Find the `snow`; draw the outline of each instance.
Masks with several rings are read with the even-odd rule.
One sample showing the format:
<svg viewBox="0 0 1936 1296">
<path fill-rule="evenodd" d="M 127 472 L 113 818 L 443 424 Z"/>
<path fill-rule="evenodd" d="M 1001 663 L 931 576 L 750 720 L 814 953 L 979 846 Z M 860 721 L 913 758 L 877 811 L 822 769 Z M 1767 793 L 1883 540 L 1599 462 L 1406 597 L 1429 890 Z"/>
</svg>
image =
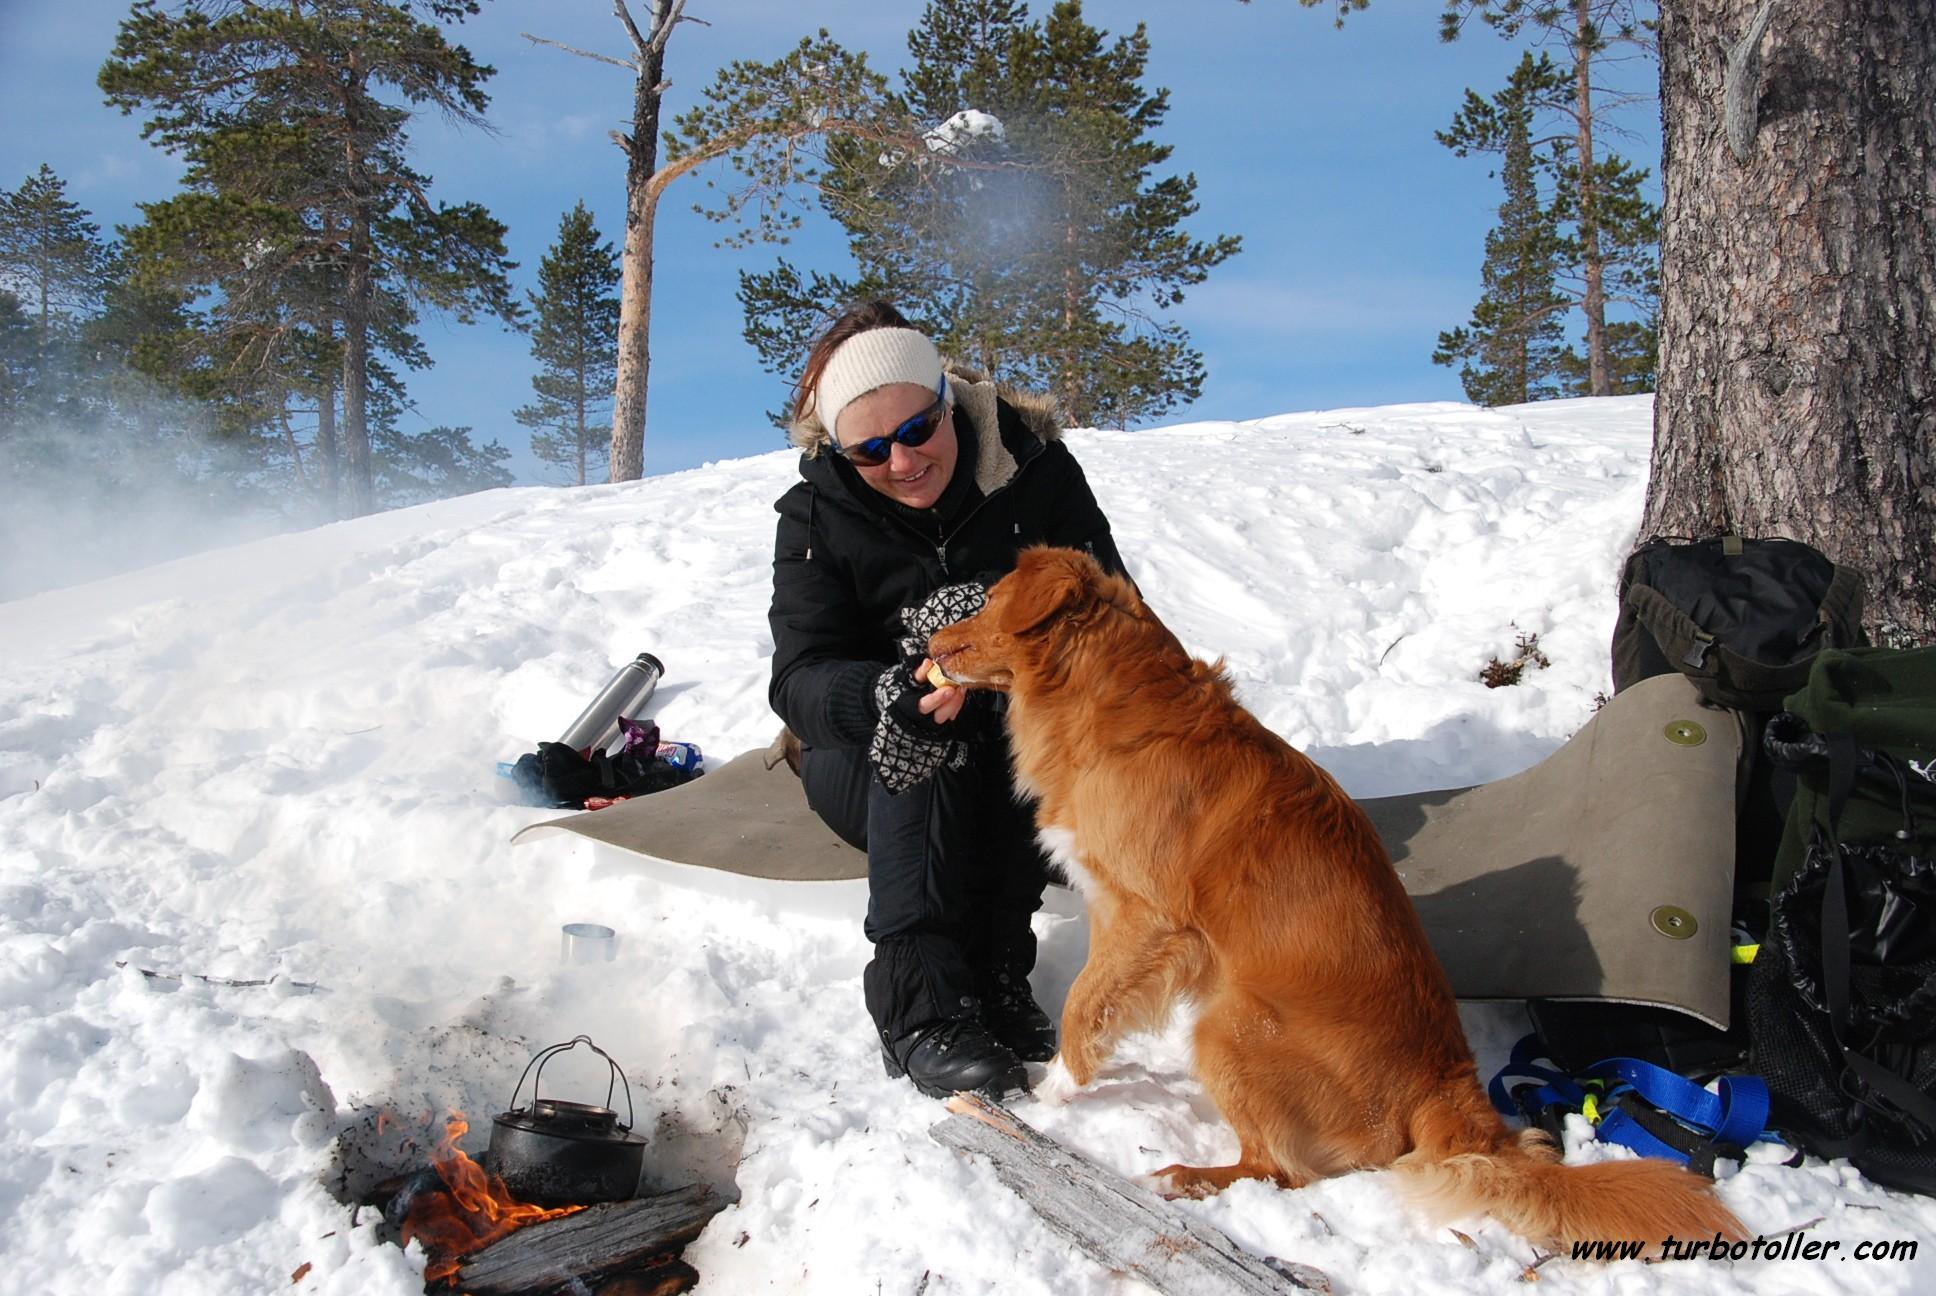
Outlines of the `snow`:
<svg viewBox="0 0 1936 1296">
<path fill-rule="evenodd" d="M 852 918 L 673 885 L 558 838 L 512 851 L 506 839 L 547 813 L 509 804 L 492 767 L 560 731 L 618 663 L 648 649 L 668 665 L 652 711 L 666 736 L 699 743 L 715 762 L 769 742 L 778 725 L 765 704 L 771 503 L 795 477 L 794 455 L 782 451 L 621 486 L 497 491 L 215 551 L 0 606 L 0 1261 L 5 1291 L 216 1295 L 282 1289 L 359 1295 L 421 1291 L 422 1257 L 379 1241 L 374 1214 L 337 1200 L 410 1154 L 376 1112 L 420 1128 L 454 1106 L 472 1114 L 475 1151 L 532 1051 L 587 1031 L 630 1073 L 655 1177 L 733 1179 L 742 1195 L 687 1252 L 711 1292 L 1096 1294 L 1138 1291 L 1059 1240 L 989 1172 L 927 1139 L 941 1108 L 883 1074 L 859 989 L 868 947 Z M 1194 652 L 1225 657 L 1248 705 L 1363 796 L 1494 779 L 1538 761 L 1584 723 L 1607 677 L 1615 572 L 1641 512 L 1651 416 L 1644 397 L 1493 409 L 1426 403 L 1071 436 L 1141 589 Z M 1936 1274 L 1936 1202 L 1880 1191 L 1843 1164 L 1780 1165 L 1784 1150 L 1765 1146 L 1720 1191 L 1752 1229 L 1843 1240 L 1839 1259 L 1543 1266 L 1541 1287 L 1582 1293 L 1928 1291 Z M 1288 1193 L 1254 1182 L 1188 1207 L 1250 1248 L 1326 1269 L 1341 1292 L 1517 1291 L 1532 1249 L 1485 1220 L 1461 1225 L 1472 1246 L 1399 1204 L 1384 1173 L 1368 1171 Z M 1235 1144 L 1188 1073 L 1186 1034 L 1137 1040 L 1067 1106 L 1020 1102 L 1025 1117 L 1122 1173 L 1229 1156 Z M 1081 922 L 1045 912 L 1037 990 L 1053 1011 L 1083 957 Z M 567 921 L 599 921 L 619 931 L 615 962 L 560 968 L 558 928 Z M 1552 663 L 1512 689 L 1482 688 L 1479 668 L 1533 632 Z M 1515 1009 L 1470 1007 L 1466 1018 L 1484 1063 L 1524 1028 Z M 1861 1240 L 1915 1239 L 1929 1254 L 1909 1262 L 1848 1259 Z M 580 1051 L 546 1074 L 561 1094 L 603 1083 Z M 1583 1142 L 1575 1158 L 1619 1155 Z"/>
<path fill-rule="evenodd" d="M 999 142 L 1005 139 L 1005 127 L 998 117 L 985 111 L 976 109 L 965 109 L 955 113 L 924 136 L 924 143 L 930 152 L 952 155 L 960 152 L 962 148 L 983 137 Z"/>
</svg>

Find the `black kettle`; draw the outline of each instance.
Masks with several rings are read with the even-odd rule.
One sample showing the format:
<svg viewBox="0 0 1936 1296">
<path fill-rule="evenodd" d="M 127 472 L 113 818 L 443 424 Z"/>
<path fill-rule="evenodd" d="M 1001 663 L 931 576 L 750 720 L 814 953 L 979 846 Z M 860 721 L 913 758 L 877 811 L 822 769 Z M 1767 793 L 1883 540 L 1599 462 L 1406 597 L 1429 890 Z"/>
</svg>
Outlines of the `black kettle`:
<svg viewBox="0 0 1936 1296">
<path fill-rule="evenodd" d="M 508 1190 L 521 1200 L 548 1207 L 623 1201 L 635 1196 L 642 1170 L 645 1138 L 632 1130 L 635 1117 L 629 1083 L 617 1063 L 584 1034 L 568 1042 L 549 1046 L 534 1056 L 514 1089 L 511 1109 L 496 1116 L 482 1165 L 502 1178 Z M 605 1107 L 540 1097 L 539 1086 L 546 1061 L 581 1044 L 606 1060 L 611 1072 Z M 624 1087 L 628 1110 L 628 1120 L 621 1124 L 610 1102 L 617 1087 Z M 528 1109 L 516 1106 L 525 1078 L 532 1079 L 533 1095 Z"/>
</svg>

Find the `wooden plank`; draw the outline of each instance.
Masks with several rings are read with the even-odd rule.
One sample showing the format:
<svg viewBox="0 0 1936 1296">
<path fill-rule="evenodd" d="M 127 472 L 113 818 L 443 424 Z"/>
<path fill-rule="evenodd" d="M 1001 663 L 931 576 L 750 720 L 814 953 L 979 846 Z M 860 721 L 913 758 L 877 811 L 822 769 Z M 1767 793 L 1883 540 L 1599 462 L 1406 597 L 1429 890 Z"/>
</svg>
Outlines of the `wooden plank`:
<svg viewBox="0 0 1936 1296">
<path fill-rule="evenodd" d="M 1131 1274 L 1166 1296 L 1278 1296 L 1297 1291 L 1331 1292 L 1328 1276 L 1316 1268 L 1249 1255 L 1220 1231 L 1040 1133 L 998 1103 L 961 1093 L 946 1104 L 954 1115 L 932 1127 L 929 1134 L 943 1145 L 990 1159 L 998 1178 L 1027 1202 L 1054 1229 L 1113 1272 Z"/>
<path fill-rule="evenodd" d="M 467 1258 L 456 1275 L 456 1287 L 475 1296 L 527 1296 L 544 1293 L 641 1263 L 654 1256 L 678 1250 L 700 1233 L 709 1220 L 737 1197 L 717 1194 L 707 1185 L 694 1184 L 664 1194 L 620 1203 L 608 1203 L 521 1229 Z"/>
</svg>

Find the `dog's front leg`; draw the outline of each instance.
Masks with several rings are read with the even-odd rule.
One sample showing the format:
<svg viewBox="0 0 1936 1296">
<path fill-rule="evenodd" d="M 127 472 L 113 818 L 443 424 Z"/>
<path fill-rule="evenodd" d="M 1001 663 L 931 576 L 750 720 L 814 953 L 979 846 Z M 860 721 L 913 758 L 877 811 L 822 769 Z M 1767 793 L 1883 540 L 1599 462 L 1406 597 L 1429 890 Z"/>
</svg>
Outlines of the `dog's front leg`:
<svg viewBox="0 0 1936 1296">
<path fill-rule="evenodd" d="M 1207 948 L 1196 933 L 1171 927 L 1152 909 L 1129 899 L 1110 905 L 1107 922 L 1092 908 L 1089 958 L 1071 986 L 1062 1015 L 1060 1051 L 1035 1093 L 1047 1101 L 1064 1102 L 1091 1081 L 1125 1033 L 1157 1027 L 1165 1020 L 1178 994 L 1194 983 L 1202 971 Z"/>
</svg>

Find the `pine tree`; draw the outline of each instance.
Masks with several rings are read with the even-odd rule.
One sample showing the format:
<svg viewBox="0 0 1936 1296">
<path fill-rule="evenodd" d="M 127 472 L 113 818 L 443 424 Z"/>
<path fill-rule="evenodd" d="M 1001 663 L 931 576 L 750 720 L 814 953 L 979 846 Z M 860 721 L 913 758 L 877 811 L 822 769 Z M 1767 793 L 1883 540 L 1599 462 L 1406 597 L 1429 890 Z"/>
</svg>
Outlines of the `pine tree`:
<svg viewBox="0 0 1936 1296">
<path fill-rule="evenodd" d="M 1194 240 L 1180 226 L 1197 211 L 1194 176 L 1155 176 L 1172 152 L 1150 138 L 1169 110 L 1168 91 L 1142 88 L 1150 47 L 1144 27 L 1113 40 L 1084 21 L 1078 0 L 1062 0 L 1042 22 L 1030 22 L 1022 4 L 932 0 L 908 42 L 914 62 L 891 105 L 924 132 L 919 149 L 890 151 L 856 140 L 832 150 L 821 188 L 824 207 L 846 230 L 858 273 L 851 278 L 782 265 L 764 275 L 741 276 L 748 335 L 773 371 L 793 373 L 820 317 L 858 295 L 887 295 L 936 335 L 945 350 L 1005 381 L 1050 388 L 1075 422 L 1127 422 L 1160 414 L 1199 395 L 1204 369 L 1183 328 L 1161 316 L 1240 246 L 1234 235 Z"/>
<path fill-rule="evenodd" d="M 685 0 L 647 0 L 644 27 L 633 18 L 628 0 L 614 0 L 613 9 L 632 45 L 633 58 L 621 60 L 560 45 L 569 52 L 630 70 L 634 78 L 632 132 L 614 136 L 627 158 L 627 204 L 617 370 L 613 404 L 610 467 L 612 480 L 632 480 L 642 475 L 648 380 L 654 233 L 658 204 L 671 183 L 715 160 L 728 158 L 752 183 L 726 196 L 723 209 L 705 214 L 724 221 L 754 211 L 753 229 L 724 241 L 735 245 L 758 237 L 782 242 L 798 222 L 788 205 L 794 189 L 815 183 L 820 155 L 835 139 L 867 139 L 879 150 L 916 148 L 919 140 L 882 114 L 885 84 L 862 56 L 847 52 L 823 30 L 774 61 L 736 60 L 720 71 L 697 106 L 677 119 L 672 133 L 659 131 L 666 44 L 677 23 L 700 20 L 683 15 Z M 559 44 L 526 34 L 537 44 Z"/>
<path fill-rule="evenodd" d="M 593 448 L 608 441 L 609 423 L 593 425 L 609 405 L 616 376 L 620 302 L 617 292 L 621 279 L 617 252 L 602 240 L 582 199 L 560 222 L 558 238 L 539 265 L 539 291 L 528 296 L 536 317 L 532 332 L 532 353 L 542 368 L 531 380 L 538 399 L 514 412 L 518 422 L 534 429 L 530 442 L 535 455 L 546 462 L 574 468 L 577 485 L 587 484 L 587 460 Z"/>
<path fill-rule="evenodd" d="M 1804 0 L 1762 5 L 1750 20 L 1739 0 L 1665 0 L 1659 5 L 1663 144 L 1659 329 L 1662 345 L 1648 494 L 1637 538 L 1783 534 L 1806 540 L 1870 578 L 1864 626 L 1875 641 L 1900 647 L 1936 643 L 1936 503 L 1928 391 L 1936 389 L 1936 316 L 1923 306 L 1936 296 L 1936 225 L 1902 215 L 1925 210 L 1936 140 L 1936 25 L 1907 20 L 1900 0 Z"/>
<path fill-rule="evenodd" d="M 1643 187 L 1650 173 L 1613 154 L 1600 157 L 1593 189 L 1598 213 L 1595 233 L 1600 254 L 1600 296 L 1605 303 L 1622 305 L 1635 318 L 1602 320 L 1602 371 L 1596 380 L 1592 362 L 1592 334 L 1589 326 L 1586 356 L 1574 356 L 1570 347 L 1563 367 L 1568 377 L 1566 394 L 1578 396 L 1635 394 L 1653 392 L 1659 311 L 1659 208 L 1646 197 Z M 1558 180 L 1554 211 L 1556 223 L 1572 232 L 1562 240 L 1562 289 L 1573 302 L 1584 303 L 1587 286 L 1577 203 L 1582 188 L 1577 181 L 1577 166 L 1569 145 L 1564 141 L 1554 152 Z"/>
<path fill-rule="evenodd" d="M 0 192 L 0 282 L 9 283 L 34 319 L 39 346 L 45 353 L 66 317 L 91 315 L 99 311 L 112 252 L 85 210 L 67 199 L 65 184 L 45 162 L 13 192 Z"/>
<path fill-rule="evenodd" d="M 1562 321 L 1568 302 L 1554 284 L 1562 243 L 1553 218 L 1537 191 L 1538 164 L 1531 135 L 1532 118 L 1544 99 L 1565 87 L 1549 57 L 1525 54 L 1505 88 L 1488 101 L 1471 92 L 1448 129 L 1436 137 L 1461 157 L 1475 151 L 1501 153 L 1505 198 L 1499 209 L 1499 223 L 1486 237 L 1482 295 L 1467 326 L 1441 333 L 1432 362 L 1449 366 L 1462 361 L 1460 379 L 1469 399 L 1486 406 L 1523 403 L 1559 395 L 1565 354 Z"/>
<path fill-rule="evenodd" d="M 396 429 L 394 418 L 383 418 L 373 427 L 378 472 L 376 497 L 389 508 L 513 485 L 514 475 L 504 466 L 512 452 L 495 440 L 480 445 L 473 440 L 470 427 L 436 426 L 423 433 L 403 433 Z"/>
<path fill-rule="evenodd" d="M 1608 347 L 1608 303 L 1625 302 L 1645 321 L 1653 316 L 1653 303 L 1643 296 L 1658 250 L 1658 210 L 1642 196 L 1642 187 L 1649 173 L 1595 143 L 1609 114 L 1636 100 L 1636 95 L 1613 92 L 1596 80 L 1596 69 L 1614 57 L 1616 46 L 1654 56 L 1653 27 L 1643 0 L 1446 0 L 1440 23 L 1442 39 L 1454 40 L 1475 14 L 1509 40 L 1530 29 L 1541 43 L 1558 43 L 1566 52 L 1562 70 L 1564 91 L 1541 106 L 1561 119 L 1564 131 L 1552 140 L 1556 185 L 1554 216 L 1569 231 L 1565 245 L 1574 298 L 1585 318 L 1587 378 L 1583 395 L 1614 395 Z"/>
<path fill-rule="evenodd" d="M 39 375 L 38 352 L 33 323 L 18 298 L 4 288 L 0 288 L 0 444 L 16 435 L 23 425 Z"/>
<path fill-rule="evenodd" d="M 1642 321 L 1611 320 L 1607 325 L 1606 346 L 1610 395 L 1648 394 L 1656 390 L 1659 357 L 1658 314 Z M 1558 358 L 1558 369 L 1562 382 L 1561 395 L 1582 396 L 1591 395 L 1590 374 L 1586 358 L 1568 346 Z"/>
<path fill-rule="evenodd" d="M 144 207 L 145 225 L 129 235 L 146 285 L 211 294 L 202 367 L 207 373 L 262 381 L 230 391 L 238 409 L 281 418 L 297 394 L 314 401 L 317 447 L 340 466 L 345 507 L 352 514 L 368 513 L 377 500 L 370 411 L 386 355 L 410 368 L 428 362 L 413 330 L 423 305 L 468 322 L 481 310 L 513 318 L 502 226 L 477 204 L 431 204 L 429 179 L 408 165 L 406 128 L 415 107 L 433 108 L 458 121 L 479 125 L 488 102 L 482 84 L 492 73 L 435 25 L 477 14 L 478 0 L 338 0 L 319 6 L 299 0 L 237 6 L 217 0 L 194 0 L 169 14 L 154 0 L 140 0 L 122 26 L 99 81 L 113 106 L 151 110 L 142 135 L 188 160 L 187 192 Z"/>
</svg>

